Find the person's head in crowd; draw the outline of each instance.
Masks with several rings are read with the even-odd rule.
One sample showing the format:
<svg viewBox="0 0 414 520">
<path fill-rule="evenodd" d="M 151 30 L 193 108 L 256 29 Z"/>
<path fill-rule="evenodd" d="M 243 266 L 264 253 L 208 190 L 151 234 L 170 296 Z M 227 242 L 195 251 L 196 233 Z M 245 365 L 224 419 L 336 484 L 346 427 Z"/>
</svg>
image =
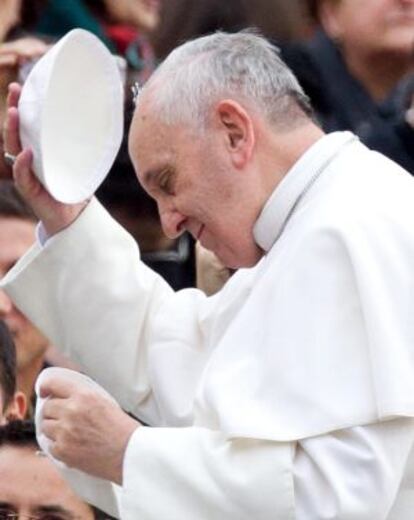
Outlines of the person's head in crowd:
<svg viewBox="0 0 414 520">
<path fill-rule="evenodd" d="M 0 278 L 4 275 L 30 247 L 35 242 L 35 235 L 36 219 L 32 212 L 19 195 L 12 182 L 3 179 L 0 183 Z M 23 391 L 30 402 L 33 391 L 34 382 L 38 374 L 43 367 L 45 352 L 49 345 L 47 338 L 17 309 L 4 291 L 0 290 L 0 319 L 4 320 L 10 331 L 16 345 L 17 363 L 17 383 L 18 389 Z"/>
<path fill-rule="evenodd" d="M 137 99 L 137 104 L 129 139 L 130 153 L 141 184 L 157 202 L 164 231 L 169 237 L 176 237 L 186 230 L 206 248 L 213 251 L 226 266 L 236 268 L 254 265 L 263 253 L 254 240 L 253 228 L 261 210 L 273 190 L 301 154 L 323 134 L 314 121 L 308 99 L 294 76 L 268 41 L 254 34 L 243 32 L 235 34 L 218 33 L 190 42 L 175 50 L 161 65 L 143 88 Z"/>
<path fill-rule="evenodd" d="M 381 99 L 385 97 L 402 77 L 413 70 L 414 26 L 414 0 L 308 0 L 309 9 L 312 16 L 317 19 L 329 37 L 338 44 L 340 50 L 350 71 L 360 80 L 375 99 Z"/>
<path fill-rule="evenodd" d="M 35 518 L 39 520 L 105 520 L 111 517 L 94 508 L 75 495 L 69 486 L 59 473 L 52 461 L 39 452 L 33 423 L 28 421 L 14 421 L 0 427 L 0 520 L 24 518 Z"/>
<path fill-rule="evenodd" d="M 160 27 L 152 39 L 157 56 L 162 60 L 176 47 L 186 41 L 201 36 L 207 35 L 219 30 L 227 32 L 233 32 L 241 30 L 248 25 L 249 13 L 252 9 L 251 3 L 249 11 L 249 0 L 228 0 L 224 3 L 220 0 L 200 0 L 196 2 L 189 0 L 171 0 L 165 3 Z"/>
<path fill-rule="evenodd" d="M 20 419 L 24 417 L 26 410 L 26 399 L 23 393 L 16 390 L 16 357 L 14 343 L 6 325 L 0 320 L 0 426 L 9 420 Z"/>
<path fill-rule="evenodd" d="M 213 33 L 218 30 L 226 32 L 234 32 L 251 27 L 257 28 L 263 35 L 272 40 L 283 41 L 298 39 L 308 36 L 310 32 L 308 18 L 304 15 L 303 0 L 256 0 L 252 2 L 248 0 L 197 0 L 168 0 L 163 8 L 160 26 L 152 38 L 157 56 L 163 60 L 173 49 L 185 41 Z"/>
<path fill-rule="evenodd" d="M 90 9 L 105 19 L 112 23 L 124 24 L 132 26 L 146 33 L 151 32 L 156 29 L 160 22 L 161 4 L 161 0 L 84 0 Z"/>
</svg>

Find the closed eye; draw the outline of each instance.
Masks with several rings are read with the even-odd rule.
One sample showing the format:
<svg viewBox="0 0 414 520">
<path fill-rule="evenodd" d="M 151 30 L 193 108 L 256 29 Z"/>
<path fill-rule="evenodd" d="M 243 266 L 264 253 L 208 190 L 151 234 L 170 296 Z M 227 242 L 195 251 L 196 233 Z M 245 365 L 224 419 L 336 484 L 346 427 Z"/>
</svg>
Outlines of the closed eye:
<svg viewBox="0 0 414 520">
<path fill-rule="evenodd" d="M 159 174 L 158 181 L 158 186 L 161 191 L 165 194 L 170 195 L 175 195 L 173 183 L 173 172 L 169 169 L 165 169 Z"/>
</svg>

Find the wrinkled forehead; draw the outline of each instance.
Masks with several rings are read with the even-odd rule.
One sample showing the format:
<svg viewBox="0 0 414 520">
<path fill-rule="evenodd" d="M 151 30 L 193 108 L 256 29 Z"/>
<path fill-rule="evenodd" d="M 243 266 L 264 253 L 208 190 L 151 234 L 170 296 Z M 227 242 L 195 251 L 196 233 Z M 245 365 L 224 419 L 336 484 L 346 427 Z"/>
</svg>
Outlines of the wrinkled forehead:
<svg viewBox="0 0 414 520">
<path fill-rule="evenodd" d="M 144 105 L 140 103 L 135 109 L 131 123 L 129 134 L 129 143 L 128 141 L 130 155 L 132 155 L 138 146 L 140 142 L 142 134 L 149 131 L 151 126 L 153 123 L 152 119 L 152 115 L 149 109 Z"/>
<path fill-rule="evenodd" d="M 153 140 L 158 138 L 159 133 L 162 132 L 162 125 L 156 118 L 149 102 L 145 98 L 139 102 L 136 108 L 133 116 L 129 134 L 129 151 L 132 158 L 144 147 Z"/>
<path fill-rule="evenodd" d="M 135 161 L 137 157 L 139 157 L 147 153 L 153 153 L 153 150 L 163 141 L 162 137 L 165 133 L 162 125 L 158 123 L 150 113 L 139 109 L 137 109 L 134 115 L 131 126 L 129 136 L 129 150 L 132 160 Z"/>
<path fill-rule="evenodd" d="M 168 165 L 173 162 L 177 154 L 177 150 L 182 146 L 184 133 L 182 128 L 169 126 L 156 117 L 151 109 L 151 104 L 141 103 L 136 107 L 129 134 L 129 151 L 137 176 L 141 181 L 146 172 L 160 168 L 161 166 Z"/>
</svg>

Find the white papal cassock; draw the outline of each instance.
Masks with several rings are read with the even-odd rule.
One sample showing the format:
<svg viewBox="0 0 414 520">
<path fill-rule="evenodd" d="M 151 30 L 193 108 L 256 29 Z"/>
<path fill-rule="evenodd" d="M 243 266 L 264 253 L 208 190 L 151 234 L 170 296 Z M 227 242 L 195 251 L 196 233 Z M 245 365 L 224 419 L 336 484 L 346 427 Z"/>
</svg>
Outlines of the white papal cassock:
<svg viewBox="0 0 414 520">
<path fill-rule="evenodd" d="M 414 432 L 414 180 L 398 166 L 377 153 L 368 151 L 351 133 L 329 134 L 313 145 L 291 169 L 267 202 L 254 228 L 255 240 L 267 253 L 255 268 L 239 270 L 219 293 L 209 299 L 195 289 L 176 292 L 140 262 L 135 243 L 94 200 L 70 227 L 48 240 L 44 247 L 37 243 L 1 283 L 20 308 L 61 348 L 112 394 L 124 408 L 155 427 L 136 429 L 126 450 L 120 506 L 122 518 L 150 520 L 325 520 L 406 520 L 414 518 L 414 500 L 409 460 Z M 100 505 L 99 492 L 92 498 Z"/>
</svg>

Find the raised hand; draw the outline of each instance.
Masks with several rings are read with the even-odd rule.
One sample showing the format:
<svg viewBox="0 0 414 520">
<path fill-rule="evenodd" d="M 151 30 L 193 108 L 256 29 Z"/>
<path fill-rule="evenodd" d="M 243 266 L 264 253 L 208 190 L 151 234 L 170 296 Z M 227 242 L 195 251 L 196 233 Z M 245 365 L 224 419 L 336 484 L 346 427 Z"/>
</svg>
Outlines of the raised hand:
<svg viewBox="0 0 414 520">
<path fill-rule="evenodd" d="M 58 201 L 49 194 L 37 178 L 32 169 L 33 152 L 29 149 L 22 150 L 19 135 L 19 117 L 17 108 L 21 87 L 16 83 L 11 83 L 9 89 L 7 103 L 8 109 L 4 129 L 4 149 L 7 155 L 6 160 L 12 164 L 15 183 L 19 192 L 32 208 L 34 212 L 42 222 L 48 235 L 53 235 L 70 225 L 79 215 L 86 206 L 88 201 L 76 204 L 65 204 Z"/>
</svg>

